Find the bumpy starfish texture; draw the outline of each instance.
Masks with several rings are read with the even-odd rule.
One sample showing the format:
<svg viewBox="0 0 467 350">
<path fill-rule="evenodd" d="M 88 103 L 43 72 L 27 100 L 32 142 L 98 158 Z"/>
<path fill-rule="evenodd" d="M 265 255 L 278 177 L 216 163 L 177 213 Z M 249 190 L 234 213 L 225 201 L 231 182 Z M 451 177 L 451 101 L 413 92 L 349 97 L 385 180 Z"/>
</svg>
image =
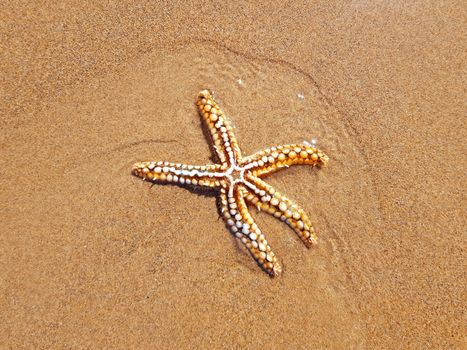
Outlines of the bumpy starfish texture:
<svg viewBox="0 0 467 350">
<path fill-rule="evenodd" d="M 197 166 L 166 162 L 142 162 L 134 164 L 132 172 L 135 176 L 158 183 L 173 183 L 217 189 L 220 193 L 222 216 L 228 228 L 246 247 L 257 262 L 269 275 L 274 276 L 281 272 L 281 267 L 269 244 L 250 214 L 248 205 L 255 206 L 288 224 L 298 235 L 308 248 L 317 243 L 315 232 L 307 215 L 299 206 L 267 184 L 261 178 L 277 170 L 297 164 L 316 166 L 325 166 L 329 159 L 323 152 L 310 145 L 300 144 L 283 145 L 266 149 L 247 157 L 243 157 L 232 129 L 226 117 L 207 89 L 198 95 L 197 104 L 200 114 L 210 133 L 219 164 L 211 164 L 204 166 Z"/>
</svg>

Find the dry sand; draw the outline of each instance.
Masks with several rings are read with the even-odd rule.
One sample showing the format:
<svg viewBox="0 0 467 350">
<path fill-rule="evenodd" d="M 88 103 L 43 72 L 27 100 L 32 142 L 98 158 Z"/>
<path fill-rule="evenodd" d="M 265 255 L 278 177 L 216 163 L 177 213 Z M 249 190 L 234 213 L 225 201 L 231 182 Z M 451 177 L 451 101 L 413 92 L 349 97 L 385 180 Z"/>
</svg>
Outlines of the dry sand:
<svg viewBox="0 0 467 350">
<path fill-rule="evenodd" d="M 466 267 L 465 253 L 466 159 L 465 154 L 466 6 L 464 1 L 360 1 L 334 2 L 320 1 L 230 3 L 208 2 L 113 4 L 99 2 L 9 2 L 0 9 L 1 126 L 0 337 L 1 348 L 304 348 L 460 348 L 465 345 Z M 215 197 L 196 195 L 180 187 L 151 186 L 130 175 L 131 163 L 141 160 L 167 160 L 205 164 L 211 157 L 194 104 L 196 93 L 206 87 L 213 89 L 233 123 L 244 154 L 274 145 L 317 138 L 319 146 L 331 156 L 330 167 L 320 170 L 297 166 L 269 177 L 268 181 L 308 210 L 320 234 L 320 245 L 308 251 L 285 225 L 262 213 L 255 215 L 286 270 L 279 278 L 269 279 L 237 245 L 218 217 Z"/>
</svg>

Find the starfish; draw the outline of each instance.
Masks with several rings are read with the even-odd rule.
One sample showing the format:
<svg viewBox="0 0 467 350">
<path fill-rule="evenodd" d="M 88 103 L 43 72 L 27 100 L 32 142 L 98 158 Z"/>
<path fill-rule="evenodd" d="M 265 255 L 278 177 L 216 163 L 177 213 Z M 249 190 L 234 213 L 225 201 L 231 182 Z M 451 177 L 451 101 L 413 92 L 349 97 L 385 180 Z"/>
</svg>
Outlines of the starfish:
<svg viewBox="0 0 467 350">
<path fill-rule="evenodd" d="M 315 245 L 317 241 L 315 230 L 303 209 L 261 179 L 265 176 L 281 169 L 297 164 L 316 166 L 325 166 L 329 159 L 324 153 L 311 145 L 301 144 L 289 144 L 265 149 L 247 157 L 243 157 L 232 128 L 225 115 L 214 100 L 210 91 L 204 90 L 198 94 L 197 105 L 201 117 L 211 136 L 218 163 L 201 166 L 159 161 L 140 162 L 133 165 L 132 172 L 135 176 L 158 183 L 171 183 L 192 186 L 200 186 L 218 190 L 220 194 L 221 213 L 227 227 L 246 247 L 258 264 L 271 276 L 277 276 L 282 269 L 272 249 L 250 214 L 249 205 L 264 211 L 285 222 L 295 231 L 307 247 Z"/>
</svg>

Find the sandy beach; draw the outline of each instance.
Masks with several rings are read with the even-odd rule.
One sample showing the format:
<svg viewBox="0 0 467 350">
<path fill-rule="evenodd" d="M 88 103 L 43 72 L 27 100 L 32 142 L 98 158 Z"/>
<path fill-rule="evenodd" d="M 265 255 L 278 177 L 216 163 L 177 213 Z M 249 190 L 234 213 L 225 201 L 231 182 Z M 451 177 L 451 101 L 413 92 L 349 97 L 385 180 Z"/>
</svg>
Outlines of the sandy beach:
<svg viewBox="0 0 467 350">
<path fill-rule="evenodd" d="M 212 1 L 157 2 L 8 2 L 0 12 L 0 156 L 0 348 L 11 349 L 258 349 L 460 349 L 466 347 L 466 168 L 466 41 L 467 7 L 463 1 L 301 1 L 286 3 L 282 1 L 217 3 Z M 247 155 L 270 146 L 314 140 L 331 159 L 323 170 L 299 165 L 268 176 L 267 181 L 307 210 L 319 235 L 319 245 L 308 250 L 286 225 L 266 214 L 252 210 L 255 219 L 273 247 L 285 271 L 271 279 L 255 263 L 223 225 L 214 194 L 202 195 L 177 186 L 152 185 L 131 175 L 131 165 L 137 161 L 158 160 L 204 165 L 212 161 L 212 146 L 207 142 L 194 101 L 199 91 L 209 87 L 233 124 L 242 151 Z"/>
</svg>

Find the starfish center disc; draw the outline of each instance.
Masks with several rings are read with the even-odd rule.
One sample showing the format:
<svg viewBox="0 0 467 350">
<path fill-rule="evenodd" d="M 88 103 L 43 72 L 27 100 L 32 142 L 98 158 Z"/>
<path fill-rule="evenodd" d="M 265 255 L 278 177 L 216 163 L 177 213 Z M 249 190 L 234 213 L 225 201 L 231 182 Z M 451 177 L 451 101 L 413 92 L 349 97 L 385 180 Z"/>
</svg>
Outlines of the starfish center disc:
<svg viewBox="0 0 467 350">
<path fill-rule="evenodd" d="M 228 178 L 231 183 L 238 182 L 240 182 L 244 180 L 244 175 L 245 169 L 241 167 L 233 166 L 226 171 L 226 174 Z"/>
</svg>

